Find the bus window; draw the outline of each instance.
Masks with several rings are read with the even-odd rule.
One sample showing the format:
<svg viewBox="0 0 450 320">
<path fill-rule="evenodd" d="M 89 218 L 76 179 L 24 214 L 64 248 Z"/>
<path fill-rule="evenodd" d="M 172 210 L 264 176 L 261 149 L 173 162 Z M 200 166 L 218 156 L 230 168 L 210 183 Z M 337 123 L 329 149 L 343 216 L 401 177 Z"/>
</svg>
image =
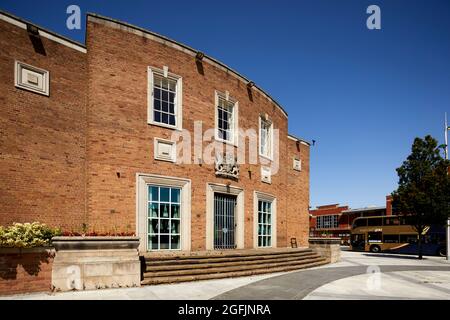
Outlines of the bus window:
<svg viewBox="0 0 450 320">
<path fill-rule="evenodd" d="M 393 235 L 389 234 L 385 234 L 384 236 L 383 234 L 383 242 L 386 243 L 399 243 L 399 235 L 397 234 L 398 235 L 392 234 Z"/>
<path fill-rule="evenodd" d="M 353 222 L 353 226 L 354 228 L 358 227 L 367 226 L 367 219 L 357 219 Z"/>
<path fill-rule="evenodd" d="M 382 242 L 382 232 L 368 232 L 368 242 L 371 243 L 377 243 Z"/>
<path fill-rule="evenodd" d="M 384 218 L 384 225 L 387 226 L 400 225 L 400 219 L 397 217 L 386 217 L 388 218 Z"/>
<path fill-rule="evenodd" d="M 400 235 L 400 242 L 403 243 L 410 243 L 412 244 L 417 243 L 417 238 L 419 237 L 415 234 L 402 234 L 404 235 Z"/>
<path fill-rule="evenodd" d="M 371 218 L 369 219 L 368 220 L 368 225 L 371 226 L 381 226 L 382 224 L 382 218 Z"/>
</svg>

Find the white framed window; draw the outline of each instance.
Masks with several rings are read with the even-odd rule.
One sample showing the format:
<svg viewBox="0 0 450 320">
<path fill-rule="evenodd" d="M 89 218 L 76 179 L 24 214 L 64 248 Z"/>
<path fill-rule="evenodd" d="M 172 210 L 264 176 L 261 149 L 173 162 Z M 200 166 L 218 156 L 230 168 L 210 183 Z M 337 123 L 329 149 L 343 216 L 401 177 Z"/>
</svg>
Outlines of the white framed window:
<svg viewBox="0 0 450 320">
<path fill-rule="evenodd" d="M 272 202 L 265 200 L 258 200 L 258 247 L 271 247 L 272 235 Z"/>
<path fill-rule="evenodd" d="M 172 187 L 153 185 L 148 185 L 148 248 L 151 250 L 179 250 L 181 246 L 181 219 L 180 215 L 181 209 L 181 188 L 177 187 Z"/>
<path fill-rule="evenodd" d="M 270 121 L 260 116 L 259 121 L 259 152 L 260 156 L 267 157 L 265 158 L 272 159 L 273 157 L 273 123 Z"/>
<path fill-rule="evenodd" d="M 237 145 L 238 138 L 237 134 L 238 130 L 238 102 L 227 95 L 217 91 L 215 93 L 215 138 L 216 140 L 232 144 Z"/>
<path fill-rule="evenodd" d="M 181 130 L 182 128 L 182 78 L 179 76 L 168 72 L 167 68 L 163 70 L 151 67 L 148 67 L 148 123 L 151 124 Z"/>
<path fill-rule="evenodd" d="M 256 191 L 254 193 L 254 248 L 263 247 L 276 247 L 277 237 L 276 223 L 277 219 L 276 209 L 277 205 L 276 206 L 277 201 L 275 197 L 271 195 Z"/>
<path fill-rule="evenodd" d="M 137 193 L 136 223 L 137 233 L 141 240 L 139 247 L 139 251 L 143 252 L 157 250 L 181 250 L 190 251 L 191 247 L 191 181 L 188 179 L 140 173 L 136 173 Z"/>
<path fill-rule="evenodd" d="M 47 96 L 49 96 L 49 71 L 29 65 L 19 61 L 15 61 L 15 73 L 14 78 L 16 87 L 30 91 Z"/>
</svg>

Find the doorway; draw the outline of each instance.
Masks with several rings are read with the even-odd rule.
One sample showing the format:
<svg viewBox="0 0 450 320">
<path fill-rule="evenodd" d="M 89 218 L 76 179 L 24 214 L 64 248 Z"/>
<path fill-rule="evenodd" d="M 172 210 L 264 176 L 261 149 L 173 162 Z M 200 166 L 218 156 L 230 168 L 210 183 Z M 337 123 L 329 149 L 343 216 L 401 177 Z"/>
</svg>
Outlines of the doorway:
<svg viewBox="0 0 450 320">
<path fill-rule="evenodd" d="M 231 195 L 218 193 L 214 193 L 214 249 L 218 250 L 229 249 L 236 249 L 236 208 L 237 198 L 235 195 Z"/>
</svg>

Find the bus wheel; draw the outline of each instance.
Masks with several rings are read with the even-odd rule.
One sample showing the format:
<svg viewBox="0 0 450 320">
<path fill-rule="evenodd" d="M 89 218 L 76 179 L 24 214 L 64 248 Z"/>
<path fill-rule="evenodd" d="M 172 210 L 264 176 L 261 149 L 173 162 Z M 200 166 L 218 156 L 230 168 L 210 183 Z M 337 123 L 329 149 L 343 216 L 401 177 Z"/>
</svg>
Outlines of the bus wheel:
<svg viewBox="0 0 450 320">
<path fill-rule="evenodd" d="M 446 256 L 446 249 L 445 247 L 441 247 L 440 249 L 439 247 L 438 254 L 440 256 Z"/>
<path fill-rule="evenodd" d="M 381 250 L 379 246 L 377 245 L 373 245 L 370 247 L 370 251 L 373 253 L 379 253 Z"/>
</svg>

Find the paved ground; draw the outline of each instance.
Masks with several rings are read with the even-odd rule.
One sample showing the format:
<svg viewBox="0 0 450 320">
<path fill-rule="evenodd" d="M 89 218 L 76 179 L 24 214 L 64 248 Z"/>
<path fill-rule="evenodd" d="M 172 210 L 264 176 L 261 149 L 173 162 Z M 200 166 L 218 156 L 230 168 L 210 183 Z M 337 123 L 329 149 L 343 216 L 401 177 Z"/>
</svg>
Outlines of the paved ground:
<svg viewBox="0 0 450 320">
<path fill-rule="evenodd" d="M 187 299 L 337 299 L 450 299 L 450 264 L 440 257 L 427 257 L 421 261 L 412 256 L 383 254 L 361 253 L 342 251 L 342 262 L 311 269 L 284 273 L 237 278 L 194 282 L 169 285 L 147 286 L 139 288 L 117 289 L 49 294 L 44 293 L 3 297 L 3 299 Z"/>
</svg>

